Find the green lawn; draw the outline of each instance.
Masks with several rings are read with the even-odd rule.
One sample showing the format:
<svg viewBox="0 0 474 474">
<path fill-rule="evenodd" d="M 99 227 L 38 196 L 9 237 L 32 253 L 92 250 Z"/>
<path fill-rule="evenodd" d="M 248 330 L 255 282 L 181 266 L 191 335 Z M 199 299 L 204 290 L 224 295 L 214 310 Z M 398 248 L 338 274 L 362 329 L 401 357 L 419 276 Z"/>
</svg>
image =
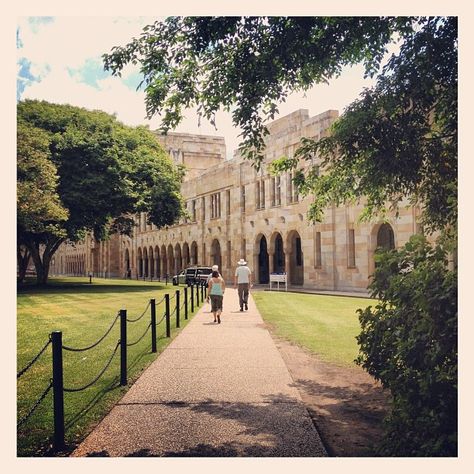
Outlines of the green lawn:
<svg viewBox="0 0 474 474">
<path fill-rule="evenodd" d="M 265 321 L 270 324 L 276 334 L 287 340 L 307 349 L 321 357 L 325 361 L 342 366 L 354 366 L 354 360 L 358 353 L 358 346 L 355 338 L 360 332 L 360 326 L 356 310 L 370 305 L 374 306 L 376 302 L 370 299 L 338 296 L 301 294 L 296 293 L 259 291 L 253 293 L 253 297 Z"/>
<path fill-rule="evenodd" d="M 75 348 L 87 347 L 102 337 L 111 325 L 120 309 L 126 309 L 128 319 L 136 319 L 144 312 L 151 298 L 155 298 L 157 304 L 167 292 L 173 297 L 177 287 L 156 282 L 94 279 L 93 284 L 89 284 L 88 278 L 69 278 L 65 279 L 51 279 L 49 288 L 39 289 L 29 286 L 18 289 L 17 302 L 17 370 L 22 370 L 44 346 L 52 331 L 63 331 L 63 345 Z M 127 389 L 119 386 L 120 364 L 120 350 L 118 350 L 105 374 L 91 388 L 78 392 L 66 393 L 64 398 L 65 408 L 66 442 L 71 445 L 82 438 L 92 425 L 101 419 Z M 64 386 L 68 388 L 83 387 L 98 375 L 109 359 L 119 339 L 119 320 L 111 332 L 96 348 L 83 352 L 63 351 L 64 363 Z M 18 430 L 18 456 L 40 455 L 46 451 L 51 441 L 53 423 L 52 412 L 52 395 L 50 391 L 33 415 Z M 17 382 L 18 421 L 24 417 L 48 385 L 51 377 L 51 344 L 42 356 Z M 138 344 L 128 348 L 128 383 L 132 383 L 146 366 L 150 364 L 157 356 L 151 352 L 151 330 Z M 137 341 L 144 333 L 150 321 L 149 307 L 142 318 L 134 323 L 128 323 L 128 344 Z M 157 306 L 157 322 L 162 320 L 157 329 L 159 354 L 171 340 L 165 337 L 164 302 Z M 176 329 L 176 316 L 171 316 L 172 339 L 180 331 Z M 181 313 L 181 328 L 186 326 L 183 307 Z M 175 307 L 175 299 L 170 302 L 171 312 Z M 181 305 L 184 293 L 181 286 Z"/>
</svg>

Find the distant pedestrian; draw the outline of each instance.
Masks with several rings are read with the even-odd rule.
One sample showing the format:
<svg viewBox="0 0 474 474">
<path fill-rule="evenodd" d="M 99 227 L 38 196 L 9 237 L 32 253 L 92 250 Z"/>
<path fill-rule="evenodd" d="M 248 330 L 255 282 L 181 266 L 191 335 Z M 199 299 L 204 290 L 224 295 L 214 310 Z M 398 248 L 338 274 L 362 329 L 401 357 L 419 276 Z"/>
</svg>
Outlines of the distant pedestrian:
<svg viewBox="0 0 474 474">
<path fill-rule="evenodd" d="M 248 310 L 248 301 L 249 289 L 251 285 L 251 272 L 244 259 L 240 259 L 237 267 L 235 272 L 234 285 L 237 286 L 239 299 L 240 311 Z"/>
<path fill-rule="evenodd" d="M 213 265 L 211 268 L 212 271 L 211 272 L 208 276 L 206 281 L 206 285 L 209 289 L 209 283 L 212 277 L 212 272 L 217 271 L 219 272 L 219 269 L 218 265 Z M 210 298 L 208 293 L 206 300 L 207 303 L 210 303 Z M 221 276 L 220 273 L 219 274 L 219 276 Z"/>
<path fill-rule="evenodd" d="M 214 317 L 214 322 L 221 323 L 220 317 L 222 312 L 223 302 L 223 297 L 225 290 L 225 283 L 222 277 L 220 276 L 218 270 L 212 272 L 211 277 L 208 284 L 211 304 L 211 311 Z"/>
</svg>

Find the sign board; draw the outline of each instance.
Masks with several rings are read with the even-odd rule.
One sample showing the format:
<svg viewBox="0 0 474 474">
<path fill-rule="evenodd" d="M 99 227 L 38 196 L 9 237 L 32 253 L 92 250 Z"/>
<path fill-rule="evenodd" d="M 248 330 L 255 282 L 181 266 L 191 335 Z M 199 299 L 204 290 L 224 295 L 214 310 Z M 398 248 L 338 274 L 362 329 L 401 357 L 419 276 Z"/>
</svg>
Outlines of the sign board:
<svg viewBox="0 0 474 474">
<path fill-rule="evenodd" d="M 271 273 L 270 276 L 270 290 L 272 290 L 272 283 L 277 283 L 277 288 L 279 292 L 280 287 L 280 283 L 284 283 L 285 285 L 285 291 L 287 291 L 287 274 L 285 273 Z"/>
</svg>

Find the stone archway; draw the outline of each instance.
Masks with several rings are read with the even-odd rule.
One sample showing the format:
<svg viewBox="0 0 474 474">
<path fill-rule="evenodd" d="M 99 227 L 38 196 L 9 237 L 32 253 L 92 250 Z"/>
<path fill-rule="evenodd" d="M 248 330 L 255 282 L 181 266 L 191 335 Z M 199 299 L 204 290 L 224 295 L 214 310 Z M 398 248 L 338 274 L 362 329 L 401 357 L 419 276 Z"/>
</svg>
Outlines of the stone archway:
<svg viewBox="0 0 474 474">
<path fill-rule="evenodd" d="M 170 243 L 167 248 L 167 272 L 170 279 L 173 275 L 175 270 L 175 263 L 173 247 Z"/>
<path fill-rule="evenodd" d="M 157 247 L 156 245 L 154 250 L 155 264 L 155 275 L 159 280 L 161 277 L 161 268 L 160 253 L 158 245 Z"/>
<path fill-rule="evenodd" d="M 287 241 L 287 247 L 289 251 L 289 268 L 288 283 L 294 285 L 304 285 L 304 258 L 302 250 L 301 239 L 300 234 L 296 231 L 292 231 L 288 234 Z"/>
<path fill-rule="evenodd" d="M 183 244 L 182 253 L 182 258 L 183 268 L 185 268 L 189 266 L 190 264 L 190 257 L 189 246 L 186 242 Z"/>
<path fill-rule="evenodd" d="M 175 273 L 178 274 L 182 269 L 182 256 L 181 247 L 179 243 L 178 242 L 175 246 L 174 252 L 175 256 Z"/>
<path fill-rule="evenodd" d="M 161 262 L 162 278 L 164 279 L 166 274 L 168 274 L 168 261 L 166 247 L 163 245 L 162 244 L 161 251 Z"/>
<path fill-rule="evenodd" d="M 219 242 L 216 238 L 212 241 L 211 248 L 210 256 L 211 258 L 211 265 L 218 265 L 220 273 L 221 271 L 222 273 L 222 266 L 221 247 Z"/>
<path fill-rule="evenodd" d="M 153 278 L 155 275 L 155 265 L 153 248 L 150 246 L 148 251 L 149 263 L 149 274 L 150 278 Z"/>
<path fill-rule="evenodd" d="M 146 279 L 149 275 L 149 264 L 147 248 L 145 247 L 143 250 L 143 275 Z"/>
<path fill-rule="evenodd" d="M 263 234 L 257 237 L 256 243 L 258 252 L 258 259 L 257 257 L 258 265 L 258 283 L 263 284 L 269 283 L 269 272 L 270 274 L 269 265 L 269 260 L 267 240 Z"/>
<path fill-rule="evenodd" d="M 272 264 L 271 271 L 274 273 L 285 273 L 285 257 L 283 240 L 282 236 L 279 232 L 275 232 L 271 238 L 271 246 Z"/>
<path fill-rule="evenodd" d="M 198 263 L 198 247 L 196 242 L 194 240 L 191 245 L 191 264 L 193 265 L 197 265 Z"/>
<path fill-rule="evenodd" d="M 127 247 L 125 251 L 124 262 L 125 278 L 129 278 L 131 276 L 130 274 L 131 270 L 130 263 L 130 257 L 129 250 Z"/>
<path fill-rule="evenodd" d="M 138 249 L 137 258 L 138 276 L 141 277 L 143 276 L 143 263 L 142 252 L 141 248 Z"/>
</svg>

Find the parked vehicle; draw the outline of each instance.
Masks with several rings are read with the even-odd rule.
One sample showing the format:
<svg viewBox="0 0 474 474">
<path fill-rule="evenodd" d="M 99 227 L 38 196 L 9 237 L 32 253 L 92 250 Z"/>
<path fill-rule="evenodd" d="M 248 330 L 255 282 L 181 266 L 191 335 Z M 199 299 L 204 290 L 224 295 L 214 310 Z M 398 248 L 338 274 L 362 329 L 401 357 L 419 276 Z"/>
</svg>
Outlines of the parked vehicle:
<svg viewBox="0 0 474 474">
<path fill-rule="evenodd" d="M 210 267 L 199 267 L 196 272 L 195 283 L 198 283 L 207 282 L 208 277 L 212 272 L 212 268 Z"/>
<path fill-rule="evenodd" d="M 198 282 L 207 281 L 208 274 L 212 273 L 212 268 L 204 266 L 192 266 L 194 267 L 189 267 L 177 274 L 172 277 L 172 281 L 173 285 L 184 284 L 190 285 Z"/>
<path fill-rule="evenodd" d="M 173 285 L 184 284 L 186 283 L 186 270 L 182 270 L 178 275 L 174 275 L 172 278 L 172 281 Z"/>
</svg>

